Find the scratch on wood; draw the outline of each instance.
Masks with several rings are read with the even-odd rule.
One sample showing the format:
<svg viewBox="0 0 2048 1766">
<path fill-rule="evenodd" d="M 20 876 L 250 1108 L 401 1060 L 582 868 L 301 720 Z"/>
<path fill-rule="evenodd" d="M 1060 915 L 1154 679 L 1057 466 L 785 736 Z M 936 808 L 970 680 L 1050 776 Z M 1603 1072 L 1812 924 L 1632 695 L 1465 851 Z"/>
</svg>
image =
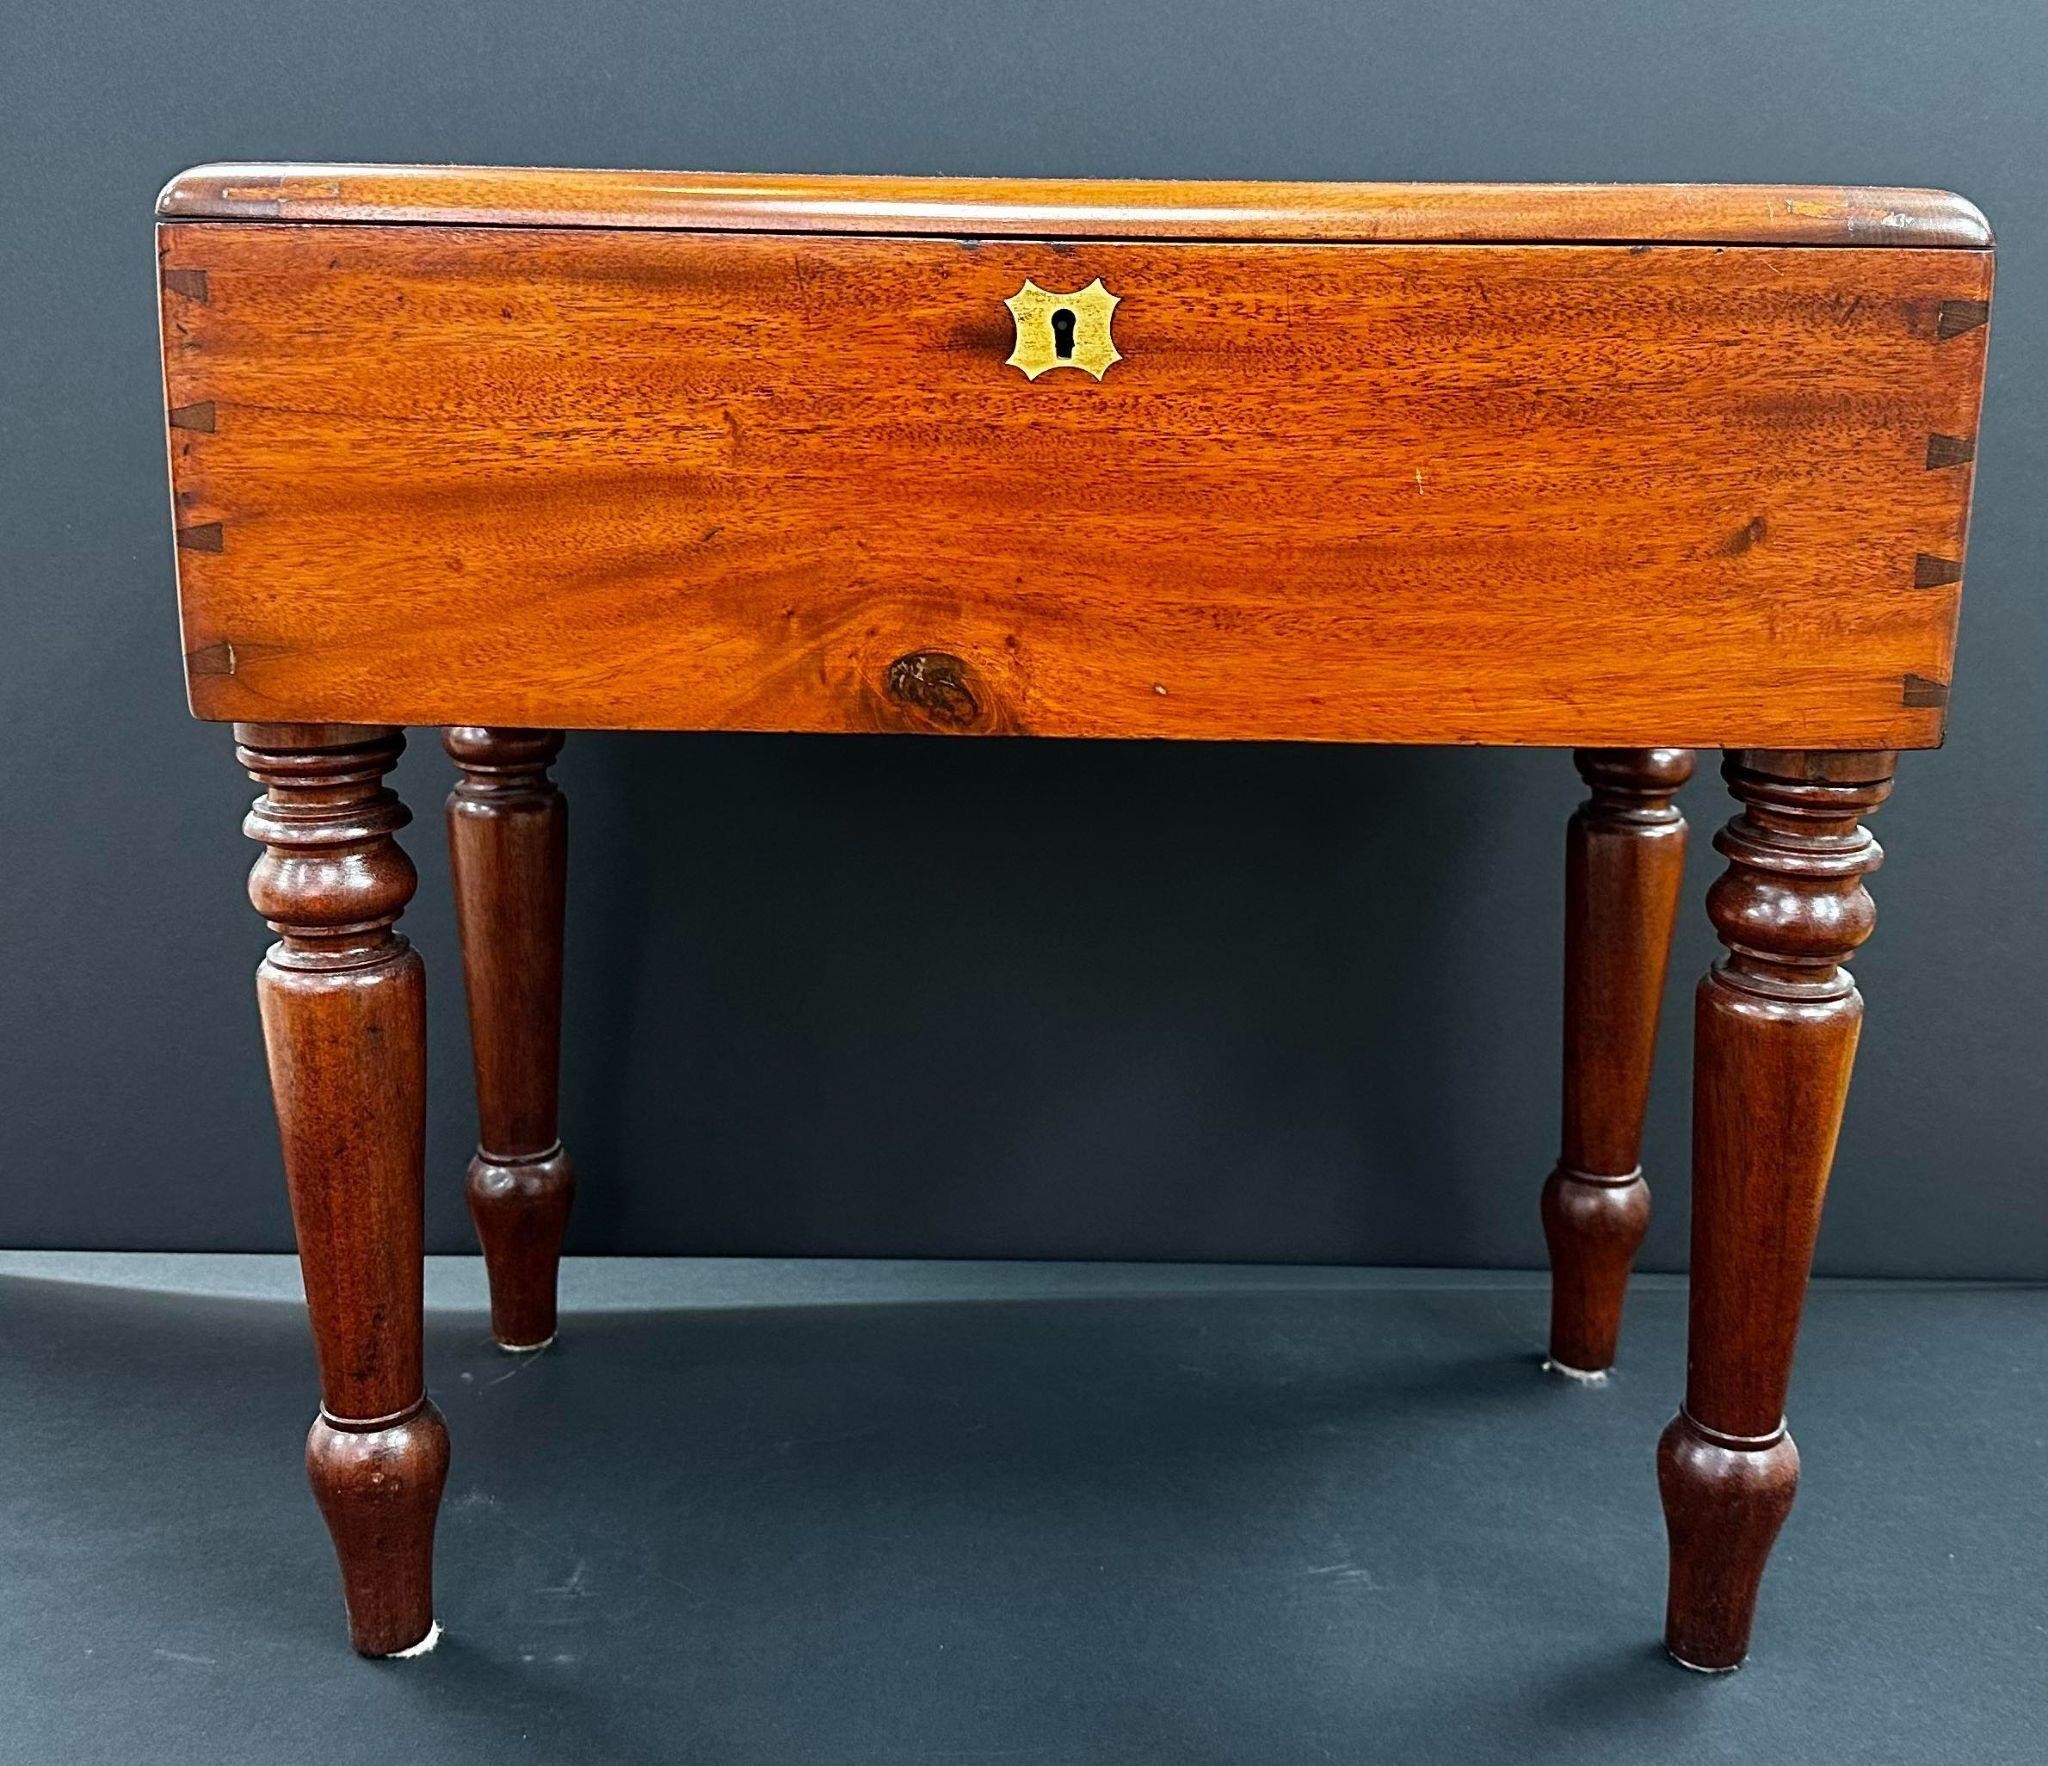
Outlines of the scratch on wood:
<svg viewBox="0 0 2048 1766">
<path fill-rule="evenodd" d="M 1989 314 L 1989 302 L 1982 300 L 1948 300 L 1941 303 L 1937 311 L 1936 332 L 1938 338 L 1946 340 L 1973 330 L 1987 323 Z"/>
<path fill-rule="evenodd" d="M 224 549 L 223 523 L 213 522 L 178 528 L 176 537 L 178 548 L 220 554 Z"/>
<path fill-rule="evenodd" d="M 1947 683 L 1910 673 L 1903 676 L 1901 705 L 1908 708 L 1945 708 L 1948 702 L 1950 689 Z"/>
<path fill-rule="evenodd" d="M 1934 434 L 1928 440 L 1925 464 L 1931 470 L 1969 463 L 1974 457 L 1974 438 Z"/>
<path fill-rule="evenodd" d="M 168 269 L 163 272 L 163 284 L 167 290 L 203 304 L 209 301 L 208 273 L 202 269 Z"/>
<path fill-rule="evenodd" d="M 216 432 L 216 407 L 213 401 L 201 402 L 171 408 L 168 414 L 169 425 L 173 428 L 212 433 Z"/>
<path fill-rule="evenodd" d="M 1962 577 L 1962 565 L 1959 561 L 1922 553 L 1916 555 L 1914 570 L 1914 587 L 1923 589 L 1959 583 Z"/>
</svg>

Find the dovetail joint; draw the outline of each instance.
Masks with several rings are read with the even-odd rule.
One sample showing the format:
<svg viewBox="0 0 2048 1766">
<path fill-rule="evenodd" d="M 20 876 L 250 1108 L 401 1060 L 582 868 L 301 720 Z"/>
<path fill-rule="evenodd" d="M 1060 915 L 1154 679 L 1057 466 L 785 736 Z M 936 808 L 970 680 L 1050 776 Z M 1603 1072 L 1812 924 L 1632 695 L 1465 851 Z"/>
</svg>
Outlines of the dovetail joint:
<svg viewBox="0 0 2048 1766">
<path fill-rule="evenodd" d="M 1941 302 L 1937 312 L 1936 325 L 1936 337 L 1945 340 L 1966 333 L 1987 324 L 1989 315 L 1989 302 L 1984 300 L 1950 300 Z"/>
</svg>

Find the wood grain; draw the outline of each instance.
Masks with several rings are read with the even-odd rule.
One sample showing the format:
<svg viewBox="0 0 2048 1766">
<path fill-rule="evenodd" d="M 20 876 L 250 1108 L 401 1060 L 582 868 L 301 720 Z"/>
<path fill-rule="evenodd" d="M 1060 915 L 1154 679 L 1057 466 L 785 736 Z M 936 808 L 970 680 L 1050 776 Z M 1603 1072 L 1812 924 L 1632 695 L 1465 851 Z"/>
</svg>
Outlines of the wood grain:
<svg viewBox="0 0 2048 1766">
<path fill-rule="evenodd" d="M 564 741 L 559 731 L 459 727 L 445 732 L 443 746 L 462 771 L 445 807 L 468 1002 L 479 1125 L 478 1146 L 466 1175 L 466 1194 L 488 1270 L 493 1338 L 503 1347 L 521 1352 L 546 1346 L 557 1333 L 557 1265 L 575 1188 L 574 1170 L 557 1134 L 568 806 L 548 772 Z"/>
<path fill-rule="evenodd" d="M 1913 747 L 1940 740 L 1960 584 L 1924 581 L 1923 556 L 1961 563 L 1972 465 L 1932 439 L 1974 437 L 1986 328 L 1941 335 L 1944 311 L 1989 297 L 1990 256 L 1969 250 L 996 243 L 516 229 L 183 223 L 161 229 L 168 404 L 212 419 L 170 431 L 189 688 L 199 716 L 424 724 L 1282 738 L 1603 746 Z M 1121 298 L 1108 376 L 1018 374 L 1004 300 L 1028 278 L 1060 291 L 1099 277 Z"/>
<path fill-rule="evenodd" d="M 1696 993 L 1691 1263 L 1686 1400 L 1661 1440 L 1657 1468 L 1671 1547 L 1666 1647 L 1686 1665 L 1724 1672 L 1744 1659 L 1767 1555 L 1796 1495 L 1800 1458 L 1785 1425 L 1785 1407 L 1800 1316 L 1863 1015 L 1862 997 L 1845 965 L 1873 928 L 1876 910 L 1862 879 L 1883 857 L 1861 820 L 1889 796 L 1895 757 L 1888 753 L 1753 753 L 1729 755 L 1723 773 L 1743 808 L 1715 839 L 1729 867 L 1709 892 L 1708 911 L 1727 953 Z"/>
<path fill-rule="evenodd" d="M 244 827 L 264 848 L 250 875 L 250 900 L 280 936 L 258 971 L 258 993 L 291 1206 L 320 1373 L 322 1406 L 307 1438 L 306 1467 L 339 1559 L 353 1645 L 364 1655 L 391 1655 L 420 1643 L 433 1627 L 432 1539 L 450 1452 L 445 1425 L 425 1393 L 422 1356 L 425 1004 L 422 962 L 393 926 L 415 890 L 414 867 L 393 837 L 409 815 L 383 781 L 404 745 L 395 729 L 253 723 L 237 726 L 237 756 L 264 788 Z"/>
<path fill-rule="evenodd" d="M 1777 185 L 1461 184 L 931 178 L 426 166 L 225 164 L 193 167 L 167 184 L 157 203 L 162 217 L 552 227 L 558 226 L 999 237 L 1276 239 L 1397 242 L 1540 241 L 1846 245 L 1983 248 L 1993 243 L 1989 225 L 1966 199 L 1940 190 Z"/>
<path fill-rule="evenodd" d="M 1639 1161 L 1659 1017 L 1685 857 L 1687 826 L 1673 799 L 1693 771 L 1693 756 L 1684 749 L 1578 750 L 1573 759 L 1591 794 L 1570 819 L 1566 841 L 1562 1132 L 1560 1158 L 1542 1190 L 1542 1217 L 1553 1271 L 1549 1358 L 1552 1367 L 1580 1377 L 1603 1375 L 1615 1361 L 1627 1279 L 1650 1218 L 1650 1194 Z"/>
</svg>

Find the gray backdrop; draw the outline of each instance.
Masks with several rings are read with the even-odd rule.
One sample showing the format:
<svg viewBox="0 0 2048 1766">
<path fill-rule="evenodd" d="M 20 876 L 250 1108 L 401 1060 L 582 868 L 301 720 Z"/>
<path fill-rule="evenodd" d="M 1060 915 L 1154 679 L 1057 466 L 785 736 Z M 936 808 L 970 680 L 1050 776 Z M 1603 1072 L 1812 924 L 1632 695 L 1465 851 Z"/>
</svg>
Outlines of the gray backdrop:
<svg viewBox="0 0 2048 1766">
<path fill-rule="evenodd" d="M 748 169 L 1312 178 L 1809 180 L 1951 185 L 2002 228 L 2002 266 L 1950 748 L 1908 760 L 1881 832 L 1880 931 L 1858 964 L 1872 1010 L 1820 1257 L 1832 1272 L 2048 1277 L 2040 1000 L 2043 972 L 2042 518 L 2047 14 L 2005 4 L 1358 4 L 805 4 L 74 4 L 8 2 L 0 108 L 6 643 L 6 975 L 0 1245 L 274 1249 L 289 1244 L 249 980 L 266 936 L 243 902 L 245 800 L 225 731 L 187 721 L 177 661 L 153 304 L 150 199 L 168 173 L 203 158 L 387 159 Z M 574 829 L 565 1131 L 584 1178 L 572 1243 L 583 1250 L 1232 1257 L 1529 1265 L 1542 1260 L 1535 1195 L 1554 1148 L 1561 823 L 1579 793 L 1564 754 L 593 735 L 564 756 Z M 400 769 L 423 886 L 407 924 L 433 975 L 430 1243 L 466 1248 L 467 1057 L 439 811 L 449 769 L 426 733 Z M 1647 1158 L 1658 1201 L 1645 1262 L 1683 1264 L 1688 993 L 1711 945 L 1698 905 L 1726 801 L 1709 764 L 1686 798 L 1696 834 Z"/>
</svg>

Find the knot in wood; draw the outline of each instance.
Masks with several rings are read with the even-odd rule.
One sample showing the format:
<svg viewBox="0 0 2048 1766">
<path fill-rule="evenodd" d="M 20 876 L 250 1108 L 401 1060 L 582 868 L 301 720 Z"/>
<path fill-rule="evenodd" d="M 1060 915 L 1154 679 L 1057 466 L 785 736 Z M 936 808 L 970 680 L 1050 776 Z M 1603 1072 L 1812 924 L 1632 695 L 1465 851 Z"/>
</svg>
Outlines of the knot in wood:
<svg viewBox="0 0 2048 1766">
<path fill-rule="evenodd" d="M 983 719 L 983 697 L 973 670 L 961 657 L 938 651 L 917 651 L 900 656 L 889 665 L 884 678 L 884 689 L 890 700 L 921 715 L 925 721 L 944 728 L 964 730 L 972 728 Z"/>
</svg>

